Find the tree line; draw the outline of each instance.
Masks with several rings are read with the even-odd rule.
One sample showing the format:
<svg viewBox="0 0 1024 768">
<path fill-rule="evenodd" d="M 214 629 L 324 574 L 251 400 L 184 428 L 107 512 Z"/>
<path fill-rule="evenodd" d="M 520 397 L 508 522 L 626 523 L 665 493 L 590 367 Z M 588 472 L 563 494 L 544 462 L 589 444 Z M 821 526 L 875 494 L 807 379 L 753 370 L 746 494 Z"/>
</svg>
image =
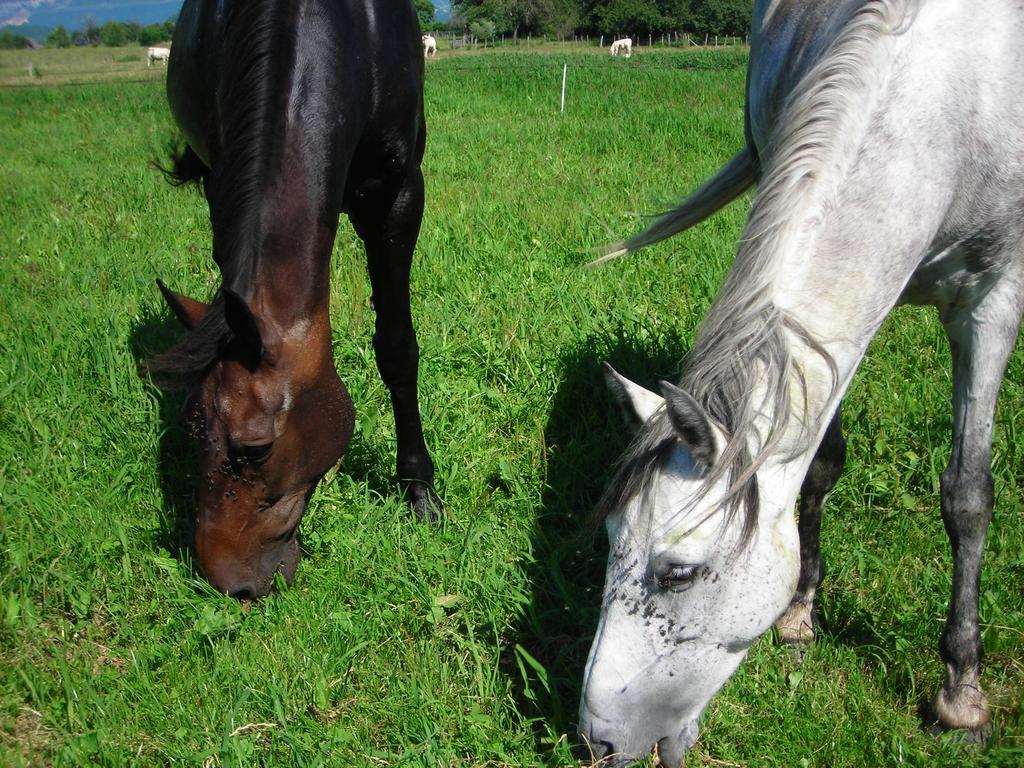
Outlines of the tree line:
<svg viewBox="0 0 1024 768">
<path fill-rule="evenodd" d="M 742 36 L 748 32 L 753 0 L 452 0 L 453 17 L 446 23 L 436 22 L 432 0 L 412 0 L 424 29 L 444 28 L 469 31 L 479 38 L 548 33 L 567 37 L 574 33 L 590 33 L 596 35 L 651 34 L 688 32 L 700 37 L 706 34 Z M 172 39 L 175 23 L 173 18 L 164 22 L 146 25 L 135 22 L 109 21 L 101 25 L 89 18 L 81 30 L 68 30 L 61 24 L 50 31 L 45 43 L 50 47 L 62 48 L 85 45 L 121 46 L 134 44 L 149 46 Z M 5 29 L 0 35 L 0 48 L 23 48 L 29 46 L 28 38 Z"/>
<path fill-rule="evenodd" d="M 47 47 L 60 48 L 68 48 L 74 46 L 122 46 L 134 44 L 148 46 L 172 40 L 176 20 L 172 18 L 164 22 L 145 25 L 135 22 L 108 21 L 101 25 L 88 18 L 81 30 L 68 30 L 62 25 L 58 25 L 49 32 L 46 41 Z M 0 48 L 17 49 L 29 47 L 30 43 L 28 38 L 10 30 L 5 30 L 0 36 Z"/>
<path fill-rule="evenodd" d="M 548 33 L 566 36 L 576 33 L 602 35 L 680 33 L 743 36 L 748 33 L 754 0 L 452 0 L 453 18 L 446 27 L 486 30 L 490 34 L 476 35 L 483 37 L 508 34 L 514 38 L 520 35 Z M 426 0 L 414 0 L 419 8 Z"/>
</svg>

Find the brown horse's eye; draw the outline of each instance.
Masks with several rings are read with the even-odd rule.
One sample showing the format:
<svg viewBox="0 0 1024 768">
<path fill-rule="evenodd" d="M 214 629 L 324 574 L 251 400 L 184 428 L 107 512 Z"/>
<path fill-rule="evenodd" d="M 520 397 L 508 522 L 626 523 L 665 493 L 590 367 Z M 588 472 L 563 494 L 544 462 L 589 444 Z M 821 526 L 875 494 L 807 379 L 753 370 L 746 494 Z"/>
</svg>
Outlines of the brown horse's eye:
<svg viewBox="0 0 1024 768">
<path fill-rule="evenodd" d="M 261 464 L 266 461 L 272 451 L 273 442 L 258 444 L 244 444 L 238 445 L 235 451 L 236 457 L 243 462 L 250 464 Z"/>
</svg>

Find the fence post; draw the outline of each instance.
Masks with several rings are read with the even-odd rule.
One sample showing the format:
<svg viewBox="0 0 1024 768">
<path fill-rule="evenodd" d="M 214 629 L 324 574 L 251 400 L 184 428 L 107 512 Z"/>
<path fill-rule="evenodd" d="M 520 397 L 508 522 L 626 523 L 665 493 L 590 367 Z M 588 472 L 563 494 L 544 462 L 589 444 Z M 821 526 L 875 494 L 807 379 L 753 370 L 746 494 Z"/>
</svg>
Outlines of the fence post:
<svg viewBox="0 0 1024 768">
<path fill-rule="evenodd" d="M 567 78 L 567 64 L 563 64 L 563 75 L 561 93 L 561 98 L 560 113 L 564 113 L 565 103 L 566 82 Z"/>
</svg>

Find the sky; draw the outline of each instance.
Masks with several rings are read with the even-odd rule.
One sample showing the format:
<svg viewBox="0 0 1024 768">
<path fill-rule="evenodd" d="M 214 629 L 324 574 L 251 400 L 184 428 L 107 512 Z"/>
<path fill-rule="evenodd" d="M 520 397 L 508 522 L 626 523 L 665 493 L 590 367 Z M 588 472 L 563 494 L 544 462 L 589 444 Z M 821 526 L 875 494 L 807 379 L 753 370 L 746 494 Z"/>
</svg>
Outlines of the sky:
<svg viewBox="0 0 1024 768">
<path fill-rule="evenodd" d="M 83 28 L 86 18 L 91 17 L 99 24 L 109 21 L 137 21 L 144 24 L 162 21 L 177 15 L 183 0 L 0 0 L 0 27 L 16 27 L 24 25 L 51 27 L 61 24 L 70 30 Z M 451 0 L 433 0 L 440 18 L 447 18 Z"/>
<path fill-rule="evenodd" d="M 61 24 L 70 29 L 82 28 L 86 19 L 91 17 L 99 24 L 109 21 L 136 21 L 145 24 L 161 21 L 176 16 L 182 5 L 182 0 L 0 0 L 0 27 L 16 27 L 24 25 L 51 27 Z"/>
</svg>

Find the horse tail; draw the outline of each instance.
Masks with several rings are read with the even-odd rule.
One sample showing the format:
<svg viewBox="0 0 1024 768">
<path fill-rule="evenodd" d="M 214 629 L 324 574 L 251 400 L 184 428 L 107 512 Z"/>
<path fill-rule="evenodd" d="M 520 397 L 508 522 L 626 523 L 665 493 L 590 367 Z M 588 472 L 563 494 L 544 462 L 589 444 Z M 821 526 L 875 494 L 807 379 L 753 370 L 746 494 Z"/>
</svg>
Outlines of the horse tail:
<svg viewBox="0 0 1024 768">
<path fill-rule="evenodd" d="M 672 210 L 665 213 L 644 230 L 630 238 L 604 247 L 599 258 L 591 262 L 586 266 L 594 266 L 610 261 L 666 239 L 699 223 L 727 205 L 755 183 L 759 167 L 756 151 L 749 143 L 709 180 Z"/>
</svg>

